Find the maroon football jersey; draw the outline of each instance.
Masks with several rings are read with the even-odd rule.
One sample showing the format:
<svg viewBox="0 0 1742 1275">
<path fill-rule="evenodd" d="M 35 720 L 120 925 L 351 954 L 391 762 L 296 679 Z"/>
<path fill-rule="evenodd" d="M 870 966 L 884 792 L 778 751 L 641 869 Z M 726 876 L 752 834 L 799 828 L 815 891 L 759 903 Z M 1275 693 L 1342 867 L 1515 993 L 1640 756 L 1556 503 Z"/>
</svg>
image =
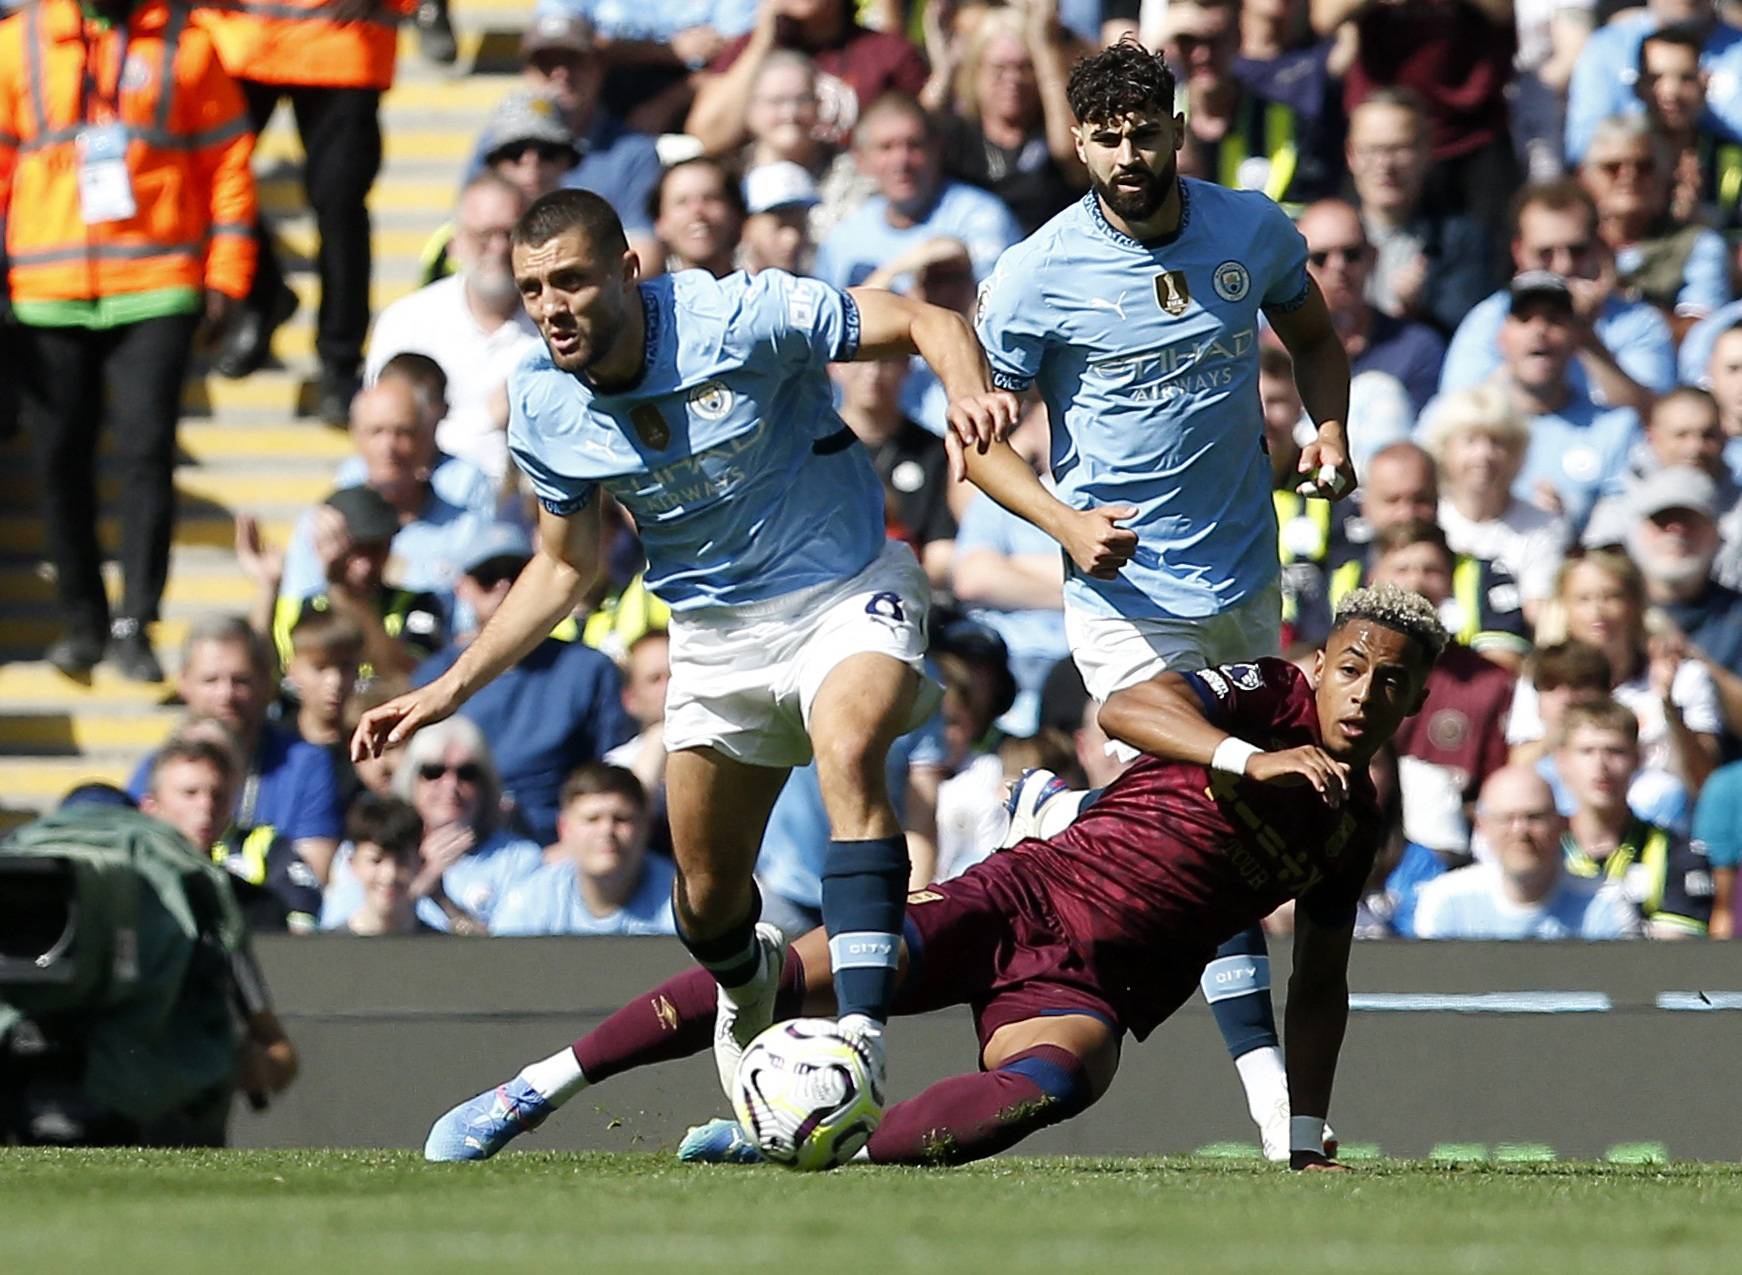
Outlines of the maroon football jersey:
<svg viewBox="0 0 1742 1275">
<path fill-rule="evenodd" d="M 1316 921 L 1332 926 L 1352 920 L 1381 838 L 1382 818 L 1367 774 L 1351 775 L 1351 792 L 1340 807 L 1332 810 L 1309 784 L 1283 787 L 1230 776 L 1202 766 L 1141 757 L 1065 830 L 1047 842 L 1029 840 L 1012 849 L 1046 885 L 1069 938 L 1110 983 L 1107 991 L 1141 998 L 1158 955 L 1208 959 L 1215 947 L 1296 897 Z M 1214 724 L 1270 752 L 1320 742 L 1313 688 L 1304 674 L 1286 660 L 1266 659 L 1186 675 Z"/>
</svg>

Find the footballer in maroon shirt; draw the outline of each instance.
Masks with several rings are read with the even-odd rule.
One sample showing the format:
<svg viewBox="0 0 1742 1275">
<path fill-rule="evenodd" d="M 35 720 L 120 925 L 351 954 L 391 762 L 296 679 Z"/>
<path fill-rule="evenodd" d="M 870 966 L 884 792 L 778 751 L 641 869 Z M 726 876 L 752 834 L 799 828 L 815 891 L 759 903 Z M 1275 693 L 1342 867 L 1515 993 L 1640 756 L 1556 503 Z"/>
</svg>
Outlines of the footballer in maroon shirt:
<svg viewBox="0 0 1742 1275">
<path fill-rule="evenodd" d="M 1063 833 L 996 852 L 961 876 L 909 896 L 897 1015 L 965 1003 L 975 1014 L 982 1070 L 944 1080 L 888 1110 L 863 1152 L 872 1163 L 955 1164 L 992 1154 L 1081 1111 L 1108 1089 L 1126 1032 L 1141 1040 L 1191 996 L 1218 945 L 1291 899 L 1297 900 L 1293 966 L 1286 1009 L 1293 1168 L 1340 1168 L 1322 1152 L 1323 1124 L 1347 1016 L 1347 961 L 1358 901 L 1385 829 L 1367 773 L 1371 758 L 1422 705 L 1427 677 L 1447 638 L 1433 608 L 1422 596 L 1383 584 L 1345 597 L 1312 678 L 1276 658 L 1160 677 L 1113 694 L 1100 712 L 1107 732 L 1146 753 Z M 702 1051 L 712 1044 L 716 999 L 712 978 L 698 968 L 640 996 L 575 1044 L 446 1113 L 430 1131 L 426 1157 L 486 1159 L 583 1088 L 624 1070 Z M 819 928 L 789 948 L 776 1018 L 833 1012 L 829 943 Z M 736 1125 L 718 1120 L 694 1130 L 683 1148 L 695 1158 L 753 1158 L 755 1149 Z"/>
</svg>

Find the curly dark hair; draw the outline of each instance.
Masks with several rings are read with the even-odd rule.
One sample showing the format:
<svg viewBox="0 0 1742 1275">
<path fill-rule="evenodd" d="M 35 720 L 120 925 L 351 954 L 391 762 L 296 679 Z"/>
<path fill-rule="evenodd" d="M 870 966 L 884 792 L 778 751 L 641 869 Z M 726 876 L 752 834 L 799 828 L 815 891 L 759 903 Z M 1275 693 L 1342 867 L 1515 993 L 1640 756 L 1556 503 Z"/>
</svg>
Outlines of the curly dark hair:
<svg viewBox="0 0 1742 1275">
<path fill-rule="evenodd" d="M 1175 100 L 1175 76 L 1160 54 L 1151 52 L 1129 34 L 1118 42 L 1078 61 L 1070 72 L 1067 87 L 1068 102 L 1079 123 L 1107 123 L 1143 111 L 1159 111 L 1172 117 Z"/>
</svg>

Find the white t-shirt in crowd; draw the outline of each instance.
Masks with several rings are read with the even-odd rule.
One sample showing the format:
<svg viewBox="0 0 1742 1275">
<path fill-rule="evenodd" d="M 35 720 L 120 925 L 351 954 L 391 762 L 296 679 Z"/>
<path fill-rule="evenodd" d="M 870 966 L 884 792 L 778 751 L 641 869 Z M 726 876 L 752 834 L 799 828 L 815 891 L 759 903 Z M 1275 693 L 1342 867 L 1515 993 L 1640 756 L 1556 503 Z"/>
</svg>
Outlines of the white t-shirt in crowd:
<svg viewBox="0 0 1742 1275">
<path fill-rule="evenodd" d="M 1667 723 L 1661 702 L 1651 688 L 1645 672 L 1611 690 L 1614 698 L 1633 710 L 1638 720 L 1642 770 L 1672 770 Z M 1691 732 L 1720 735 L 1722 724 L 1716 686 L 1703 664 L 1685 659 L 1679 666 L 1671 685 L 1671 699 L 1679 707 L 1685 725 Z M 1507 742 L 1512 745 L 1543 739 L 1546 729 L 1541 718 L 1539 698 L 1531 681 L 1521 678 L 1516 688 L 1507 727 Z"/>
<path fill-rule="evenodd" d="M 1448 499 L 1440 500 L 1437 519 L 1453 552 L 1497 563 L 1513 576 L 1526 603 L 1539 601 L 1551 595 L 1555 578 L 1571 536 L 1564 520 L 1515 498 L 1497 519 L 1476 522 L 1459 512 Z"/>
</svg>

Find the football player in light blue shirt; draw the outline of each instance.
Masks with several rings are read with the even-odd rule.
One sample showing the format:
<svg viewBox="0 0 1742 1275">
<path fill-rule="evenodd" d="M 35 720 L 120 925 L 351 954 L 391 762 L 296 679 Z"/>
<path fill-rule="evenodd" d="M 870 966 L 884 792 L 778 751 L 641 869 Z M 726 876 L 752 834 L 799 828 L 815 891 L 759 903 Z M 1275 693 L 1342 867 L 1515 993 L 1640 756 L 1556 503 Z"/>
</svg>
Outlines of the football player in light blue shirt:
<svg viewBox="0 0 1742 1275">
<path fill-rule="evenodd" d="M 1306 244 L 1283 211 L 1266 196 L 1179 177 L 1176 158 L 1186 122 L 1173 111 L 1175 81 L 1161 58 L 1124 41 L 1076 64 L 1067 87 L 1091 192 L 1004 255 L 980 295 L 975 324 L 999 385 L 1019 391 L 1035 385 L 1049 410 L 1054 497 L 1007 444 L 968 458 L 968 476 L 998 502 L 1048 533 L 1066 549 L 1065 613 L 1070 646 L 1087 687 L 1097 700 L 1170 669 L 1184 671 L 1278 654 L 1280 623 L 1278 535 L 1258 388 L 1258 346 L 1265 321 L 1292 354 L 1301 400 L 1319 430 L 1300 457 L 1301 492 L 1336 500 L 1356 486 L 1345 437 L 1350 370 L 1321 294 L 1306 272 Z M 1272 1158 L 1288 1157 L 1287 1081 L 1269 1002 L 1269 972 L 1261 930 L 1226 944 L 1205 975 L 1205 988 Z"/>
<path fill-rule="evenodd" d="M 673 935 L 676 931 L 671 909 L 674 868 L 669 860 L 647 854 L 650 823 L 646 792 L 633 772 L 600 762 L 580 766 L 562 786 L 557 841 L 550 853 L 560 856 L 510 890 L 496 908 L 490 923 L 491 935 Z"/>
<path fill-rule="evenodd" d="M 598 195 L 565 189 L 536 200 L 514 231 L 513 263 L 523 300 L 546 342 L 510 376 L 510 451 L 540 497 L 539 548 L 493 617 L 446 674 L 364 716 L 352 745 L 362 755 L 454 711 L 465 698 L 540 642 L 583 599 L 601 567 L 602 488 L 633 516 L 648 557 L 647 587 L 671 606 L 672 671 L 665 720 L 668 801 L 678 873 L 673 905 L 680 937 L 722 986 L 716 1061 L 728 1083 L 741 1047 L 772 1020 L 786 947 L 776 932 L 759 933 L 753 869 L 769 812 L 791 768 L 817 757 L 833 839 L 823 879 L 823 917 L 839 956 L 836 986 L 843 1027 L 881 1071 L 881 1030 L 893 984 L 908 878 L 907 846 L 887 793 L 883 763 L 892 739 L 930 715 L 937 689 L 921 677 L 930 586 L 910 549 L 884 540 L 881 486 L 863 450 L 833 408 L 827 361 L 922 354 L 951 392 L 956 468 L 966 448 L 987 446 L 1015 424 L 1016 397 L 991 387 L 983 355 L 961 316 L 875 289 L 843 291 L 777 270 L 717 279 L 695 270 L 644 282 L 615 212 Z M 510 1083 L 518 1100 L 504 1120 L 536 1117 L 543 1096 L 577 1079 L 571 1053 Z"/>
</svg>

